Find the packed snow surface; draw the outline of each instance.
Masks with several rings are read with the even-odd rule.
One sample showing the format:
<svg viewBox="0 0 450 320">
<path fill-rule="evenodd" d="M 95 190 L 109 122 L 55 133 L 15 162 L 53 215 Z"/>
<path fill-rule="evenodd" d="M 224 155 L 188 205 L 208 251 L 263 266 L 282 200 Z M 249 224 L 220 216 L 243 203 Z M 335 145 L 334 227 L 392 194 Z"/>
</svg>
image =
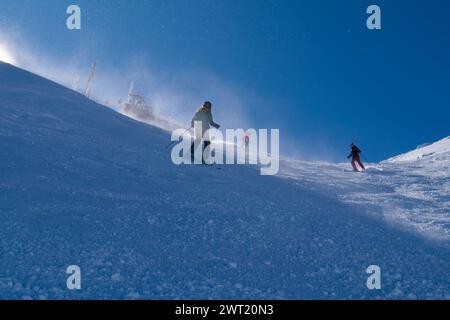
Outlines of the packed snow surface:
<svg viewBox="0 0 450 320">
<path fill-rule="evenodd" d="M 171 136 L 163 130 L 132 120 L 57 84 L 6 64 L 0 65 L 0 298 L 37 299 L 109 299 L 297 299 L 332 298 L 383 299 L 450 298 L 449 200 L 450 189 L 449 168 L 450 155 L 449 138 L 378 164 L 370 164 L 367 172 L 353 173 L 349 164 L 332 164 L 283 158 L 278 176 L 260 176 L 258 167 L 250 166 L 185 166 L 173 166 L 167 146 Z M 381 266 L 382 290 L 369 290 L 366 285 L 369 265 Z M 81 270 L 81 290 L 68 290 L 66 268 L 77 264 Z"/>
</svg>

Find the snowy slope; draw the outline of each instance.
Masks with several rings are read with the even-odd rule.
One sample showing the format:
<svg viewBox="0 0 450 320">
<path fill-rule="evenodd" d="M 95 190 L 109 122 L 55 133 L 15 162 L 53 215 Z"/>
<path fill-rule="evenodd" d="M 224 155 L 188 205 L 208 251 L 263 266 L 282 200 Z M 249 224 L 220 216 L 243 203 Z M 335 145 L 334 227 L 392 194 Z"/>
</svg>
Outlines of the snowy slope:
<svg viewBox="0 0 450 320">
<path fill-rule="evenodd" d="M 450 238 L 450 136 L 435 143 L 419 147 L 415 150 L 389 159 L 378 164 L 369 164 L 367 171 L 362 174 L 350 175 L 345 171 L 349 164 L 331 165 L 326 163 L 318 164 L 289 159 L 285 159 L 281 176 L 299 180 L 308 180 L 312 184 L 319 183 L 318 188 L 324 192 L 332 192 L 345 203 L 363 206 L 363 211 L 392 224 L 396 227 L 414 231 L 425 237 L 449 242 Z M 317 179 L 318 175 L 317 170 L 319 165 L 322 179 Z"/>
<path fill-rule="evenodd" d="M 165 146 L 169 140 L 168 133 L 125 117 L 54 83 L 8 65 L 0 65 L 0 298 L 151 298 L 229 299 L 294 298 L 300 299 L 323 298 L 450 298 L 450 250 L 445 236 L 436 242 L 424 237 L 407 223 L 391 225 L 377 215 L 384 200 L 396 209 L 415 210 L 420 203 L 423 210 L 433 207 L 441 210 L 439 220 L 449 212 L 436 201 L 448 199 L 437 184 L 449 182 L 437 175 L 435 181 L 420 179 L 415 171 L 410 174 L 395 164 L 381 164 L 363 174 L 344 173 L 342 165 L 313 163 L 284 159 L 279 177 L 260 176 L 257 168 L 242 166 L 223 166 L 222 170 L 200 166 L 173 166 Z M 82 272 L 82 291 L 69 291 L 66 287 L 66 267 L 73 264 L 79 265 Z M 366 288 L 366 267 L 377 263 L 382 269 L 382 290 L 371 291 Z M 401 193 L 413 190 L 410 183 L 415 183 L 432 198 L 416 200 Z M 448 227 L 441 223 L 438 233 Z"/>
<path fill-rule="evenodd" d="M 413 232 L 425 238 L 448 243 L 450 239 L 450 154 L 440 153 L 445 158 L 432 162 L 428 161 L 415 161 L 411 163 L 396 163 L 388 161 L 377 164 L 369 164 L 366 172 L 353 174 L 349 172 L 349 164 L 343 164 L 337 165 L 324 163 L 320 164 L 289 159 L 284 160 L 280 176 L 302 181 L 307 181 L 310 186 L 315 185 L 319 192 L 332 195 L 355 208 L 359 207 L 362 214 L 367 214 L 385 222 L 395 228 Z"/>
</svg>

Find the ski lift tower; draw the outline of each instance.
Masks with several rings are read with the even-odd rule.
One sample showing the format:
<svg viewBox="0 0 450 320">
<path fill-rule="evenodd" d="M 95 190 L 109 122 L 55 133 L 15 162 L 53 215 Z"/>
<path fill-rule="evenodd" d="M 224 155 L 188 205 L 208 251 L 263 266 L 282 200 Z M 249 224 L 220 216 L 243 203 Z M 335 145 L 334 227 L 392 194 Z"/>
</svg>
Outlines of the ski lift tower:
<svg viewBox="0 0 450 320">
<path fill-rule="evenodd" d="M 87 83 L 86 88 L 84 94 L 87 98 L 90 98 L 91 93 L 92 89 L 93 80 L 94 80 L 96 73 L 96 63 L 94 60 L 93 66 L 92 64 L 91 70 Z"/>
</svg>

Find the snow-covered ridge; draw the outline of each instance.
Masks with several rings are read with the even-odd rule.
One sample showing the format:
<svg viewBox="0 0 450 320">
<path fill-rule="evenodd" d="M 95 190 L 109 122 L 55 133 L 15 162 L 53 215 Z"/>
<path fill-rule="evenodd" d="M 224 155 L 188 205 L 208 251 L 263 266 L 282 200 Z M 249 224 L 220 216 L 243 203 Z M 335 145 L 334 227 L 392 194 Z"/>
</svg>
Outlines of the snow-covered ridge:
<svg viewBox="0 0 450 320">
<path fill-rule="evenodd" d="M 450 136 L 445 138 L 434 143 L 423 146 L 419 146 L 417 149 L 391 158 L 385 161 L 390 162 L 397 162 L 412 161 L 424 159 L 438 159 L 436 158 L 442 159 L 447 158 L 445 159 L 450 159 Z"/>
</svg>

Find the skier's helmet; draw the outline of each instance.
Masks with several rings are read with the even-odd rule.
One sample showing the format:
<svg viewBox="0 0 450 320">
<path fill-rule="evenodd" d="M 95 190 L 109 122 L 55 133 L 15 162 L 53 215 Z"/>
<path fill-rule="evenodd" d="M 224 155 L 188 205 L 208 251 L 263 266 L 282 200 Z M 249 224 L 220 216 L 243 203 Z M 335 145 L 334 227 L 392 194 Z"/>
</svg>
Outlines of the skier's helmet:
<svg viewBox="0 0 450 320">
<path fill-rule="evenodd" d="M 209 101 L 205 101 L 203 104 L 203 107 L 210 109 L 211 109 L 212 105 L 213 104 Z"/>
</svg>

